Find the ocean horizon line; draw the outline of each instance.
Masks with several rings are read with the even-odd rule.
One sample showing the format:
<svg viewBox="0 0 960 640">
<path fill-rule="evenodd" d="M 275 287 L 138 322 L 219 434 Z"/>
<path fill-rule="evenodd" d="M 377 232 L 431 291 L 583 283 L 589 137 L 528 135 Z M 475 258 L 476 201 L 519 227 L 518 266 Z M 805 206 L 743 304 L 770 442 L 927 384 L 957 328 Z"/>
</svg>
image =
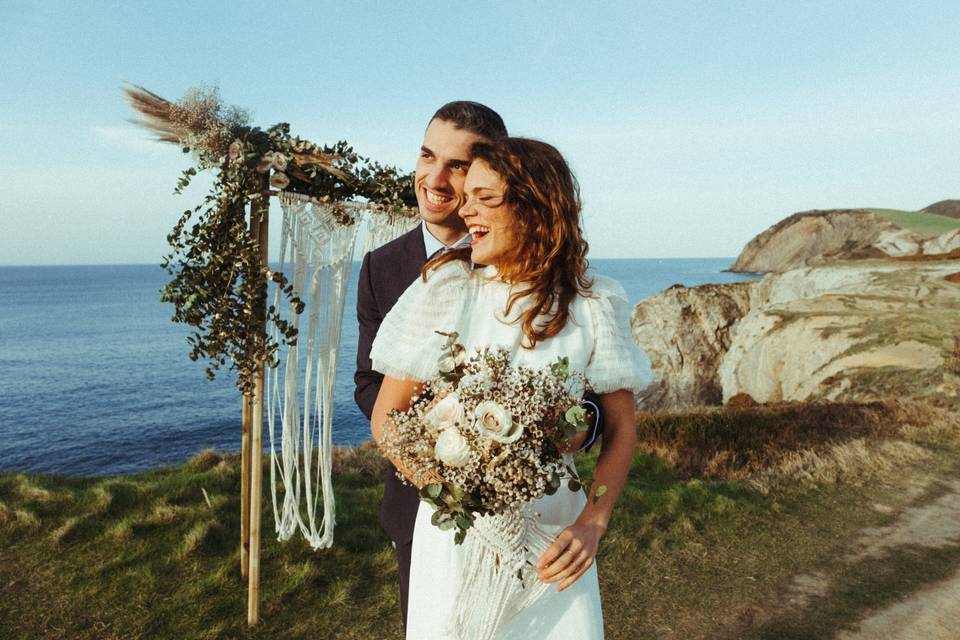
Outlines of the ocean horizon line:
<svg viewBox="0 0 960 640">
<path fill-rule="evenodd" d="M 159 262 L 117 262 L 95 263 L 58 263 L 16 264 L 0 264 L 0 268 L 53 268 L 76 267 L 114 267 L 137 266 L 153 266 L 162 267 Z M 735 260 L 737 256 L 670 256 L 666 257 L 600 257 L 588 258 L 588 260 L 621 261 L 637 260 L 650 261 L 677 260 Z M 351 263 L 360 263 L 361 259 L 355 259 Z"/>
</svg>

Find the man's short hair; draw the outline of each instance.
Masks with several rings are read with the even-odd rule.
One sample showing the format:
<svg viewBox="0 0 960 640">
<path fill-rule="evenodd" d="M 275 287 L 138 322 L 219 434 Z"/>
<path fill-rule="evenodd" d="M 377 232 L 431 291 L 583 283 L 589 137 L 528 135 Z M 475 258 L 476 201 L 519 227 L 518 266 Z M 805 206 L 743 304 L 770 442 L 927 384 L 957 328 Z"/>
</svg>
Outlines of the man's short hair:
<svg viewBox="0 0 960 640">
<path fill-rule="evenodd" d="M 507 137 L 508 133 L 502 118 L 499 114 L 492 109 L 480 103 L 469 101 L 453 101 L 444 105 L 437 110 L 430 122 L 436 119 L 446 122 L 450 122 L 458 129 L 463 129 L 476 134 L 492 141 Z"/>
</svg>

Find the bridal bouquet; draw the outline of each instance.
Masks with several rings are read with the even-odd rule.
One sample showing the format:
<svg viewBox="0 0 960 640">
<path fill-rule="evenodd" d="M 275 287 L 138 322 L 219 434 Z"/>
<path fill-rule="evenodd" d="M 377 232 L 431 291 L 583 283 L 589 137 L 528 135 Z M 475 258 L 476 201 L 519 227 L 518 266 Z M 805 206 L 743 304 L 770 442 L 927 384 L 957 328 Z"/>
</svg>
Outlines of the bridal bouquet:
<svg viewBox="0 0 960 640">
<path fill-rule="evenodd" d="M 572 467 L 565 465 L 560 450 L 564 441 L 587 427 L 580 398 L 571 391 L 584 383 L 582 376 L 570 372 L 566 357 L 543 369 L 510 366 L 506 349 L 485 347 L 468 358 L 463 346 L 457 342 L 458 334 L 437 332 L 447 338 L 438 362 L 438 374 L 424 384 L 406 411 L 393 411 L 390 416 L 394 426 L 385 430 L 380 446 L 386 455 L 400 462 L 405 472 L 421 486 L 420 497 L 434 508 L 432 523 L 443 530 L 455 529 L 455 543 L 461 544 L 478 516 L 511 513 L 541 497 L 554 494 L 565 480 L 572 491 L 580 491 L 580 481 Z"/>
</svg>

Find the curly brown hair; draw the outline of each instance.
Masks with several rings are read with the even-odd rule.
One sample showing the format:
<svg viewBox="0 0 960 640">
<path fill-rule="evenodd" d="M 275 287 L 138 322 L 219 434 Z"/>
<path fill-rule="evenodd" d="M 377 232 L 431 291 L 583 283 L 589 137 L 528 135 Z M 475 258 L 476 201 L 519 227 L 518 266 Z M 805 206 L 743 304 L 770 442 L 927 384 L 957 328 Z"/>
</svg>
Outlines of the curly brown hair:
<svg viewBox="0 0 960 640">
<path fill-rule="evenodd" d="M 499 276 L 509 283 L 527 285 L 514 288 L 504 311 L 507 316 L 517 302 L 528 297 L 532 300 L 519 318 L 526 341 L 525 348 L 532 349 L 539 342 L 560 333 L 569 318 L 569 308 L 577 294 L 589 295 L 592 280 L 586 276 L 588 245 L 583 236 L 579 187 L 566 161 L 556 148 L 542 141 L 509 136 L 500 140 L 476 143 L 472 149 L 473 161 L 485 162 L 505 183 L 504 202 L 510 206 L 516 220 L 515 236 L 518 241 L 498 268 Z M 469 249 L 445 252 L 429 261 L 423 268 L 423 277 L 443 264 L 457 259 L 470 261 Z"/>
</svg>

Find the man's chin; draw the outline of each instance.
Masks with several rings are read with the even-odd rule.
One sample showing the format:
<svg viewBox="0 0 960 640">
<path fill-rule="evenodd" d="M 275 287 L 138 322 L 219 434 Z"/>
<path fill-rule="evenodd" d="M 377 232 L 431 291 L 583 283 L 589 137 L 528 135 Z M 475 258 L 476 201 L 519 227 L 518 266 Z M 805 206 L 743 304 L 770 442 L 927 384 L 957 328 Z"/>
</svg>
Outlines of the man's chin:
<svg viewBox="0 0 960 640">
<path fill-rule="evenodd" d="M 454 219 L 458 219 L 456 209 L 443 212 L 436 212 L 420 207 L 419 211 L 421 219 L 428 223 L 449 226 L 447 223 Z"/>
</svg>

